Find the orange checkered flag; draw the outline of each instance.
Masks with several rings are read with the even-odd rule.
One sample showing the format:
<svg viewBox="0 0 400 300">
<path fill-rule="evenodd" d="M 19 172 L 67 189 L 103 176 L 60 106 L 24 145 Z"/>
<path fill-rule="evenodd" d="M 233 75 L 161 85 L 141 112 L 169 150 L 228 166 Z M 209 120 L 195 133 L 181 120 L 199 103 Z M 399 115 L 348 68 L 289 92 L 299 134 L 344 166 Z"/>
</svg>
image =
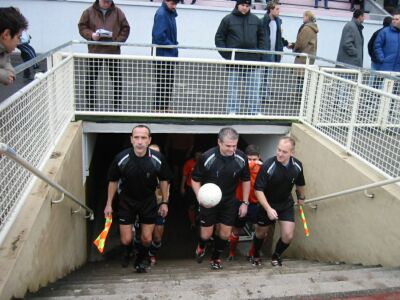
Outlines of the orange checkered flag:
<svg viewBox="0 0 400 300">
<path fill-rule="evenodd" d="M 105 222 L 105 226 L 103 230 L 97 238 L 93 242 L 96 247 L 101 254 L 103 253 L 106 239 L 110 229 L 112 222 L 112 216 L 108 216 L 110 217 L 107 217 Z"/>
<path fill-rule="evenodd" d="M 302 205 L 299 205 L 300 216 L 303 224 L 304 229 L 304 233 L 307 238 L 309 236 L 309 232 L 305 216 Z"/>
</svg>

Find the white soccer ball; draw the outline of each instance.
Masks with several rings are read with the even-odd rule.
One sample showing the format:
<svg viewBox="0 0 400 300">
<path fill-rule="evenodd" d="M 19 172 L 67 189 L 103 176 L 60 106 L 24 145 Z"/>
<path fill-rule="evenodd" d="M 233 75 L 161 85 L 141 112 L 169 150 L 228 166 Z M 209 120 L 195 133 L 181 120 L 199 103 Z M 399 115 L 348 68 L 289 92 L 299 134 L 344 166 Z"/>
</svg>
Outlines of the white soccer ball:
<svg viewBox="0 0 400 300">
<path fill-rule="evenodd" d="M 220 201 L 222 197 L 222 192 L 218 185 L 217 185 L 213 183 L 206 183 L 200 187 L 198 194 L 198 198 L 200 205 L 204 207 L 209 208 L 216 206 Z"/>
</svg>

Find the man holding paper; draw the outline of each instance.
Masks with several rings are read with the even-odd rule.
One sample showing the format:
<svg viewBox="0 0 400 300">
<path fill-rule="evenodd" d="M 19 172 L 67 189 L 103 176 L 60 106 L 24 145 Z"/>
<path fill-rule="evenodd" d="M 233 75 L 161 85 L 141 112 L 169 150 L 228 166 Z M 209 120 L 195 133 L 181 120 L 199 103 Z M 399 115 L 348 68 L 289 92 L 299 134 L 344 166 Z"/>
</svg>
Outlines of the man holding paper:
<svg viewBox="0 0 400 300">
<path fill-rule="evenodd" d="M 78 24 L 79 32 L 82 37 L 89 41 L 108 42 L 125 42 L 128 38 L 130 30 L 129 24 L 124 14 L 120 8 L 116 7 L 112 0 L 96 0 L 93 5 L 84 11 Z M 119 61 L 116 59 L 90 58 L 88 61 L 88 70 L 85 82 L 85 96 L 88 106 L 83 109 L 90 110 L 95 110 L 95 101 L 96 95 L 94 86 L 97 79 L 99 70 L 102 66 L 108 69 L 109 81 L 113 86 L 114 94 L 114 109 L 119 110 L 121 105 L 122 83 Z M 121 54 L 120 46 L 115 46 L 91 44 L 88 48 L 89 53 L 114 54 Z"/>
</svg>

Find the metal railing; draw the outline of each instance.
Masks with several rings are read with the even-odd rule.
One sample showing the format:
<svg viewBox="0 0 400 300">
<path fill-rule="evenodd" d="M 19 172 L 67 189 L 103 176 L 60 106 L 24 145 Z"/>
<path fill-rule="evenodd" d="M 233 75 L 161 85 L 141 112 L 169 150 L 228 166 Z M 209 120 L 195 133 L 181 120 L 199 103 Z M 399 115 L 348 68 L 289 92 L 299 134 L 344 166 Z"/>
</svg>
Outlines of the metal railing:
<svg viewBox="0 0 400 300">
<path fill-rule="evenodd" d="M 360 158 L 389 178 L 400 176 L 400 114 L 399 79 L 389 74 L 374 73 L 364 69 L 350 70 L 346 68 L 327 69 L 318 66 L 287 63 L 255 62 L 218 59 L 181 57 L 177 58 L 156 57 L 150 53 L 157 45 L 123 44 L 130 47 L 147 48 L 147 55 L 93 55 L 68 52 L 56 66 L 0 104 L 0 141 L 15 149 L 39 170 L 50 154 L 55 144 L 74 115 L 109 116 L 120 116 L 241 119 L 278 120 L 299 121 L 317 130 L 350 153 Z M 6 218 L 28 185 L 31 178 L 30 174 L 17 165 L 3 159 L 0 163 L 0 229 Z M 184 54 L 194 51 L 214 51 L 217 58 L 219 48 L 183 47 Z M 283 61 L 293 60 L 294 53 L 262 52 L 283 56 Z M 165 75 L 173 69 L 173 82 L 168 86 Z M 168 104 L 168 109 L 156 109 L 155 103 Z M 316 58 L 329 66 L 336 66 L 336 62 Z M 74 41 L 64 45 L 73 47 L 80 42 Z M 379 86 L 374 85 L 373 77 L 378 80 Z M 232 106 L 232 96 L 237 100 Z M 96 76 L 92 73 L 96 66 Z M 237 87 L 233 93 L 232 86 Z"/>
<path fill-rule="evenodd" d="M 69 56 L 53 68 L 23 88 L 0 104 L 0 142 L 13 148 L 33 166 L 38 169 L 42 169 L 47 160 L 50 156 L 55 145 L 74 116 L 73 65 L 73 57 Z M 19 208 L 17 205 L 24 196 L 31 184 L 33 178 L 32 174 L 14 161 L 6 159 L 0 159 L 0 230 L 8 222 L 11 215 L 15 216 Z M 14 210 L 15 214 L 11 214 Z"/>
<path fill-rule="evenodd" d="M 315 197 L 305 201 L 304 203 L 309 205 L 314 208 L 317 208 L 317 205 L 312 205 L 310 204 L 314 203 L 326 200 L 333 198 L 347 195 L 362 191 L 363 191 L 365 196 L 369 198 L 374 198 L 374 194 L 368 192 L 367 190 L 370 189 L 387 185 L 392 184 L 398 182 L 400 182 L 400 177 L 396 177 L 396 178 L 389 179 L 374 183 L 368 184 L 361 186 L 349 189 L 344 190 L 339 192 L 328 194 L 323 196 Z"/>
<path fill-rule="evenodd" d="M 79 212 L 82 207 L 89 213 L 84 217 L 94 221 L 94 211 L 87 206 L 75 196 L 69 192 L 63 187 L 51 179 L 42 172 L 33 166 L 23 158 L 15 152 L 15 150 L 10 147 L 6 144 L 0 143 L 0 155 L 3 154 L 17 163 L 53 187 L 62 193 L 62 194 L 59 200 L 53 200 L 52 203 L 57 204 L 63 201 L 65 195 L 74 202 L 80 206 L 77 210 L 71 210 L 71 214 L 75 214 Z"/>
</svg>

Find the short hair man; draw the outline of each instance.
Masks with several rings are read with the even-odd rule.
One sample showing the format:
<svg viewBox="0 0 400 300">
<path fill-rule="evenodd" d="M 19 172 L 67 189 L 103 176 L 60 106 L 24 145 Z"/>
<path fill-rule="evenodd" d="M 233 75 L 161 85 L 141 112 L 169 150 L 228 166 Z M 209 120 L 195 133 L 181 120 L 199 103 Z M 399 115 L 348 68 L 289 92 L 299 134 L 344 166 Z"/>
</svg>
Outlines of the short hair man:
<svg viewBox="0 0 400 300">
<path fill-rule="evenodd" d="M 303 204 L 305 198 L 304 193 L 305 179 L 304 181 L 303 168 L 301 162 L 293 157 L 295 146 L 295 141 L 289 137 L 284 137 L 280 139 L 277 148 L 277 154 L 266 161 L 258 174 L 254 188 L 256 196 L 261 207 L 258 212 L 256 229 L 253 241 L 254 249 L 254 257 L 251 263 L 255 266 L 261 265 L 260 253 L 260 249 L 268 231 L 268 227 L 273 224 L 278 220 L 280 227 L 280 238 L 277 243 L 275 250 L 271 258 L 271 264 L 274 266 L 282 265 L 281 255 L 288 247 L 293 238 L 295 226 L 294 211 L 294 203 L 291 194 L 293 186 L 296 185 L 297 200 L 299 204 Z"/>
<path fill-rule="evenodd" d="M 143 262 L 147 257 L 152 240 L 152 234 L 154 230 L 157 214 L 165 217 L 168 212 L 168 190 L 169 182 L 172 177 L 171 172 L 162 154 L 148 148 L 151 142 L 151 135 L 150 130 L 147 126 L 141 125 L 133 127 L 131 139 L 132 148 L 128 148 L 116 155 L 114 160 L 110 167 L 108 177 L 109 181 L 107 203 L 104 212 L 106 217 L 113 213 L 112 205 L 114 197 L 117 191 L 119 196 L 118 217 L 120 228 L 120 233 L 121 243 L 124 250 L 124 254 L 122 258 L 122 266 L 125 267 L 129 264 L 129 258 L 132 251 L 132 238 L 133 240 L 132 228 L 137 216 L 139 217 L 141 236 L 141 240 L 134 266 L 138 273 L 147 272 Z M 158 207 L 155 192 L 159 182 L 161 192 L 162 200 Z"/>
<path fill-rule="evenodd" d="M 267 9 L 266 13 L 262 19 L 262 24 L 265 35 L 264 41 L 264 50 L 273 51 L 283 51 L 284 47 L 291 48 L 293 45 L 283 38 L 282 33 L 282 21 L 280 17 L 280 7 L 279 3 L 274 1 L 270 1 L 267 6 Z M 276 62 L 280 62 L 281 58 L 281 55 L 266 54 L 262 56 L 264 61 Z"/>
<path fill-rule="evenodd" d="M 210 149 L 204 153 L 196 164 L 194 171 L 192 173 L 192 188 L 197 197 L 201 185 L 208 183 L 213 183 L 219 186 L 222 192 L 222 198 L 220 202 L 217 206 L 210 208 L 202 207 L 200 202 L 200 238 L 196 253 L 197 260 L 200 264 L 204 257 L 206 244 L 213 234 L 215 227 L 214 250 L 211 258 L 210 265 L 211 269 L 217 270 L 222 268 L 220 257 L 226 246 L 232 230 L 238 211 L 235 202 L 235 191 L 240 179 L 242 181 L 243 193 L 243 202 L 239 209 L 239 214 L 242 218 L 247 214 L 247 210 L 250 187 L 250 180 L 249 169 L 247 159 L 244 153 L 236 148 L 239 138 L 239 134 L 232 128 L 226 127 L 221 129 L 218 135 L 218 146 Z"/>
<path fill-rule="evenodd" d="M 280 6 L 278 2 L 274 1 L 270 1 L 267 5 L 267 10 L 264 16 L 261 20 L 264 32 L 264 50 L 271 51 L 278 51 L 283 52 L 284 47 L 291 48 L 293 47 L 293 44 L 288 42 L 282 35 L 282 21 L 280 17 Z M 271 75 L 270 69 L 266 67 L 262 75 L 261 88 L 261 97 L 266 100 L 270 100 L 271 95 L 270 88 Z M 269 54 L 265 54 L 261 57 L 263 61 L 272 62 L 280 62 L 282 57 L 281 55 Z"/>
<path fill-rule="evenodd" d="M 237 0 L 234 10 L 228 15 L 223 18 L 215 35 L 215 43 L 216 47 L 225 48 L 232 48 L 256 50 L 262 50 L 264 47 L 264 35 L 262 25 L 260 19 L 255 15 L 250 12 L 251 4 L 251 0 Z M 240 107 L 239 98 L 239 87 L 242 80 L 245 81 L 245 89 L 250 104 L 245 106 L 249 108 L 249 114 L 260 114 L 260 107 L 259 102 L 260 98 L 259 91 L 261 75 L 261 70 L 257 67 L 246 68 L 239 66 L 229 66 L 228 93 L 227 113 L 232 114 L 239 113 Z M 261 54 L 253 53 L 238 52 L 234 54 L 236 60 L 261 61 Z M 231 59 L 232 53 L 229 51 L 220 51 L 221 56 L 226 59 Z"/>
<path fill-rule="evenodd" d="M 341 39 L 340 43 L 337 57 L 337 61 L 347 64 L 359 67 L 363 67 L 363 60 L 364 38 L 362 32 L 364 26 L 362 25 L 364 21 L 364 12 L 358 9 L 354 11 L 352 20 L 346 23 L 342 31 Z"/>
<path fill-rule="evenodd" d="M 375 42 L 375 52 L 377 60 L 377 69 L 381 71 L 385 71 L 400 72 L 400 59 L 399 55 L 400 43 L 400 12 L 396 11 L 393 15 L 392 24 L 388 27 L 384 28 L 378 35 Z"/>
<path fill-rule="evenodd" d="M 383 27 L 374 32 L 370 39 L 368 43 L 368 52 L 371 58 L 371 69 L 376 70 L 377 70 L 378 66 L 378 64 L 375 51 L 375 42 L 378 35 L 383 29 L 390 26 L 392 22 L 393 18 L 390 16 L 388 16 L 384 18 L 383 23 Z"/>
<path fill-rule="evenodd" d="M 8 85 L 14 82 L 15 78 L 15 71 L 11 64 L 10 55 L 15 49 L 20 42 L 20 38 L 23 31 L 28 28 L 28 23 L 24 16 L 14 7 L 2 7 L 0 10 L 0 84 Z"/>
<path fill-rule="evenodd" d="M 111 42 L 124 42 L 128 39 L 130 31 L 130 26 L 122 10 L 116 6 L 112 0 L 96 0 L 93 5 L 84 11 L 79 21 L 78 26 L 80 35 L 88 41 Z M 102 66 L 108 68 L 110 80 L 113 84 L 114 92 L 114 98 L 113 103 L 115 111 L 119 109 L 121 105 L 122 89 L 122 78 L 119 61 L 115 59 L 88 58 L 88 72 L 86 80 L 85 91 L 86 99 L 88 105 L 87 108 L 91 110 L 94 109 L 95 99 L 95 89 L 94 85 L 97 79 L 99 70 Z M 90 44 L 88 47 L 89 53 L 108 54 L 121 54 L 120 46 L 96 45 Z"/>
<path fill-rule="evenodd" d="M 154 22 L 152 32 L 152 43 L 159 45 L 178 45 L 176 19 L 177 15 L 176 8 L 180 0 L 164 0 L 154 16 Z M 160 61 L 156 62 L 156 80 L 157 84 L 156 89 L 156 98 L 154 102 L 154 107 L 155 111 L 162 111 L 160 112 L 168 111 L 171 98 L 174 79 L 175 64 L 174 62 Z M 178 48 L 156 48 L 156 56 L 171 57 L 178 57 Z"/>
</svg>

